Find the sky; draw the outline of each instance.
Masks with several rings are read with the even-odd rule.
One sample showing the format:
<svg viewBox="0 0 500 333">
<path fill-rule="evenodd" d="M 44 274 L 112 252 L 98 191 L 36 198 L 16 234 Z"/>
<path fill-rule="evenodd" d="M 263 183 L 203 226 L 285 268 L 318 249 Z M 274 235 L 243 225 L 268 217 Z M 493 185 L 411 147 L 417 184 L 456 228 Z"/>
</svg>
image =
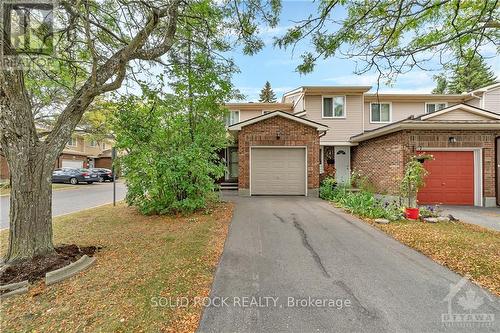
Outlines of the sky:
<svg viewBox="0 0 500 333">
<path fill-rule="evenodd" d="M 294 70 L 300 62 L 300 50 L 304 50 L 311 46 L 304 41 L 293 55 L 290 50 L 284 51 L 272 46 L 273 36 L 284 34 L 287 28 L 293 25 L 293 20 L 298 20 L 314 13 L 317 5 L 309 1 L 284 1 L 279 24 L 276 28 L 264 28 L 261 36 L 266 43 L 266 47 L 256 55 L 246 56 L 240 51 L 235 51 L 231 54 L 241 72 L 235 75 L 233 83 L 246 97 L 245 101 L 257 101 L 259 93 L 267 79 L 279 99 L 285 92 L 304 85 L 371 85 L 375 87 L 378 76 L 374 73 L 370 73 L 360 76 L 354 74 L 355 61 L 347 59 L 331 58 L 319 61 L 312 73 L 304 75 L 298 73 Z M 399 76 L 396 82 L 391 86 L 380 86 L 380 92 L 409 93 L 430 93 L 435 86 L 432 77 L 438 73 L 414 69 L 409 73 Z M 488 57 L 487 61 L 498 77 L 500 77 L 500 56 L 495 56 L 496 50 L 492 47 L 485 50 L 483 54 Z M 339 10 L 338 15 L 344 15 Z"/>
</svg>

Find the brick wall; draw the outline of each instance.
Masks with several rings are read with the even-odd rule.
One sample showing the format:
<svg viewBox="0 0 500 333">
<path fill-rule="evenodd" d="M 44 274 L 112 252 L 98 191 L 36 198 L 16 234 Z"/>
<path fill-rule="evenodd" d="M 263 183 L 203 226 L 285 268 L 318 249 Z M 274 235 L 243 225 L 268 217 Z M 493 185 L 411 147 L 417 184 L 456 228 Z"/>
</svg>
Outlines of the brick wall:
<svg viewBox="0 0 500 333">
<path fill-rule="evenodd" d="M 358 171 L 368 179 L 378 193 L 396 195 L 399 190 L 399 184 L 402 177 L 405 163 L 404 156 L 404 146 L 402 143 L 405 138 L 403 131 L 391 134 L 358 143 L 360 145 L 352 147 L 351 154 L 351 170 Z"/>
<path fill-rule="evenodd" d="M 367 176 L 379 193 L 398 194 L 399 180 L 403 177 L 404 166 L 409 159 L 420 148 L 483 148 L 483 196 L 488 197 L 496 197 L 496 175 L 495 138 L 500 136 L 500 131 L 496 130 L 404 130 L 362 142 L 352 150 L 352 168 Z M 453 137 L 458 141 L 455 143 L 449 143 L 449 137 Z"/>
<path fill-rule="evenodd" d="M 239 171 L 238 184 L 240 189 L 249 189 L 249 154 L 251 146 L 307 146 L 308 184 L 308 189 L 317 189 L 319 185 L 319 132 L 314 128 L 280 116 L 277 116 L 243 127 L 238 135 Z M 280 134 L 280 139 L 277 139 L 278 130 Z"/>
<path fill-rule="evenodd" d="M 449 131 L 435 130 L 419 131 L 413 130 L 408 132 L 408 148 L 407 155 L 411 155 L 420 147 L 447 148 L 474 147 L 483 148 L 483 195 L 486 197 L 496 197 L 496 175 L 495 138 L 500 136 L 500 130 L 461 130 Z M 458 141 L 455 143 L 449 143 L 449 137 L 453 137 Z"/>
<path fill-rule="evenodd" d="M 109 157 L 104 157 L 100 158 L 96 158 L 95 161 L 95 167 L 98 168 L 104 168 L 111 169 L 112 167 L 112 159 Z"/>
</svg>

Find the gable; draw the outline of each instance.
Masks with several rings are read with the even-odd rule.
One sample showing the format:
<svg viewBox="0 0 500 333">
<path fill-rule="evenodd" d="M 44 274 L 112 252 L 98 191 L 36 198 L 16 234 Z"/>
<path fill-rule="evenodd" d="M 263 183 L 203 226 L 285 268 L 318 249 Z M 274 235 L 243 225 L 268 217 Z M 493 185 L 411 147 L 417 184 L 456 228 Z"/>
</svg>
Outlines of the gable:
<svg viewBox="0 0 500 333">
<path fill-rule="evenodd" d="M 319 131 L 324 131 L 328 130 L 328 126 L 322 124 L 305 118 L 299 117 L 289 113 L 278 110 L 263 115 L 242 121 L 238 123 L 232 125 L 228 127 L 228 130 L 233 131 L 238 131 L 247 126 L 275 118 L 283 118 L 291 122 L 297 123 L 314 128 Z"/>
<path fill-rule="evenodd" d="M 432 118 L 432 120 L 445 121 L 472 121 L 491 120 L 491 118 L 486 116 L 475 113 L 469 112 L 465 110 L 461 109 L 457 109 L 450 112 L 445 113 Z"/>
<path fill-rule="evenodd" d="M 451 106 L 436 112 L 419 117 L 420 120 L 424 121 L 428 120 L 437 121 L 481 121 L 500 120 L 500 115 L 483 109 L 468 105 L 464 104 L 460 104 Z"/>
</svg>

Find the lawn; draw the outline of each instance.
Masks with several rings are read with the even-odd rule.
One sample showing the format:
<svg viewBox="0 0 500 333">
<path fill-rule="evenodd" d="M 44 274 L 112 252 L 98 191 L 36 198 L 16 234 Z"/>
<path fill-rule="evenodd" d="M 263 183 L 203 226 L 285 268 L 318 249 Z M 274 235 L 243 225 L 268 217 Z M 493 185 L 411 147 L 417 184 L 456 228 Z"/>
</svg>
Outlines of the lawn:
<svg viewBox="0 0 500 333">
<path fill-rule="evenodd" d="M 110 332 L 117 331 L 149 332 L 153 331 L 180 332 L 192 332 L 196 329 L 202 310 L 201 304 L 187 307 L 167 307 L 164 301 L 178 297 L 208 296 L 216 266 L 222 251 L 233 209 L 230 203 L 220 203 L 209 210 L 184 217 L 143 216 L 123 204 L 116 207 L 108 206 L 56 218 L 54 222 L 54 243 L 75 243 L 79 245 L 99 245 L 104 247 L 96 254 L 97 262 L 86 271 L 61 283 L 46 288 L 41 282 L 33 286 L 27 294 L 6 299 L 0 306 L 2 332 L 31 331 L 43 332 L 62 331 Z M 0 235 L 2 243 L 1 252 L 5 252 L 7 235 L 5 231 Z"/>
<path fill-rule="evenodd" d="M 500 296 L 500 232 L 487 229 L 482 227 L 461 222 L 424 223 L 419 221 L 401 221 L 388 224 L 377 224 L 370 220 L 364 219 L 368 222 L 387 233 L 402 243 L 411 247 L 461 275 L 470 277 L 470 279 L 495 294 Z"/>
<path fill-rule="evenodd" d="M 75 188 L 75 185 L 60 183 L 56 183 L 58 184 L 52 184 L 52 189 L 53 191 L 56 190 L 64 189 Z M 10 188 L 8 187 L 0 187 L 0 196 L 7 195 L 11 194 L 10 193 Z"/>
</svg>

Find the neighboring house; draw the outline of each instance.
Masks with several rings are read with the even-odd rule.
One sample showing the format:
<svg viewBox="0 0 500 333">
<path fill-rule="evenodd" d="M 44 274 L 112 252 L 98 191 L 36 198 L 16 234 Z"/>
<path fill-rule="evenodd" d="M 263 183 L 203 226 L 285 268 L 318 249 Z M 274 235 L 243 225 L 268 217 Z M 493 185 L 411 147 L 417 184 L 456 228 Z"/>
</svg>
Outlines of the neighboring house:
<svg viewBox="0 0 500 333">
<path fill-rule="evenodd" d="M 317 195 L 321 175 L 333 165 L 338 183 L 349 182 L 352 170 L 357 170 L 366 176 L 379 193 L 394 196 L 398 195 L 399 182 L 403 175 L 404 166 L 410 157 L 421 152 L 430 152 L 436 159 L 425 163 L 430 172 L 425 188 L 419 193 L 419 202 L 484 206 L 493 206 L 500 202 L 499 168 L 500 106 L 500 84 L 495 84 L 469 93 L 457 95 L 413 94 L 369 94 L 370 86 L 346 86 L 334 87 L 304 86 L 284 94 L 282 103 L 230 103 L 225 106 L 231 111 L 227 121 L 228 129 L 235 138 L 233 146 L 227 148 L 225 155 L 228 171 L 225 178 L 226 183 L 236 183 L 240 193 L 244 195 L 276 194 L 283 195 Z"/>
<path fill-rule="evenodd" d="M 110 138 L 97 142 L 89 138 L 87 134 L 81 131 L 76 130 L 55 163 L 56 168 L 66 167 L 83 168 L 111 168 L 111 149 L 114 145 L 114 140 Z M 0 155 L 0 179 L 9 179 L 9 171 L 6 159 Z"/>
</svg>

